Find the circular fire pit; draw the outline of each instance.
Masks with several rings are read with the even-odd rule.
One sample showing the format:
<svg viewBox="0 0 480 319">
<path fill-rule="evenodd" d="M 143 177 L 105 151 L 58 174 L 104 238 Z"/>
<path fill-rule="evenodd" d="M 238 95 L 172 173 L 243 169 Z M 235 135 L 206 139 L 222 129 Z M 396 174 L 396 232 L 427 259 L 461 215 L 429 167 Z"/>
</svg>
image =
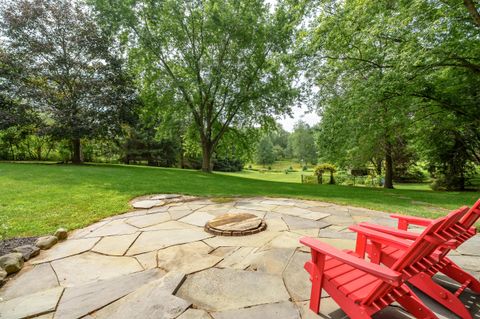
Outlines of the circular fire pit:
<svg viewBox="0 0 480 319">
<path fill-rule="evenodd" d="M 204 228 L 208 232 L 215 235 L 224 236 L 243 236 L 258 233 L 266 229 L 267 225 L 263 219 L 255 215 L 247 213 L 237 213 L 235 214 L 225 214 L 217 217 L 207 222 Z"/>
</svg>

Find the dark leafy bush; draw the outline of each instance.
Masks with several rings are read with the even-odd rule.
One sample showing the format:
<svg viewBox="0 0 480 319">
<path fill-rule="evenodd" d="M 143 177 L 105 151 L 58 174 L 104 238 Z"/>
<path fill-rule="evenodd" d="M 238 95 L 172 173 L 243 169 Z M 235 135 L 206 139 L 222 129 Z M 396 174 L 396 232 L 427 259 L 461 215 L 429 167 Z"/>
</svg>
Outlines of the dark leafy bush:
<svg viewBox="0 0 480 319">
<path fill-rule="evenodd" d="M 412 166 L 400 176 L 395 176 L 395 180 L 396 182 L 407 183 L 419 183 L 424 182 L 427 178 L 427 173 L 419 167 L 417 166 Z"/>
<path fill-rule="evenodd" d="M 213 170 L 217 171 L 232 172 L 237 172 L 242 170 L 244 165 L 244 164 L 240 159 L 224 157 L 219 157 L 214 159 L 213 164 Z"/>
</svg>

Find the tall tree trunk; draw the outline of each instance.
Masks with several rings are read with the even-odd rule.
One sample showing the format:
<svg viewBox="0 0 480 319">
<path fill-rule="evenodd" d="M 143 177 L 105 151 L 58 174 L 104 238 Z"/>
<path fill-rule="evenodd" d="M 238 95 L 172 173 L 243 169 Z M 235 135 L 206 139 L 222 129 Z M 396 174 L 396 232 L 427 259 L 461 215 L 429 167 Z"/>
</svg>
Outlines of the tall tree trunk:
<svg viewBox="0 0 480 319">
<path fill-rule="evenodd" d="M 474 1 L 472 0 L 464 0 L 464 4 L 471 16 L 474 22 L 477 26 L 478 27 L 480 27 L 480 14 L 475 5 Z"/>
<path fill-rule="evenodd" d="M 385 171 L 385 175 L 384 188 L 394 189 L 393 188 L 393 166 L 392 151 L 392 147 L 391 143 L 388 141 L 386 142 L 385 153 L 385 164 L 386 168 Z"/>
<path fill-rule="evenodd" d="M 183 140 L 183 136 L 180 140 L 180 168 L 183 169 L 185 168 L 185 162 L 184 151 Z"/>
<path fill-rule="evenodd" d="M 377 158 L 374 162 L 374 164 L 377 175 L 381 175 L 382 171 L 382 164 L 383 160 L 381 158 Z"/>
<path fill-rule="evenodd" d="M 202 158 L 203 156 L 202 165 L 202 171 L 205 172 L 211 173 L 212 171 L 212 159 L 213 147 L 211 142 L 209 141 L 202 141 Z"/>
<path fill-rule="evenodd" d="M 73 152 L 72 157 L 72 163 L 75 164 L 80 164 L 82 163 L 81 154 L 81 142 L 79 138 L 74 138 L 72 141 Z"/>
</svg>

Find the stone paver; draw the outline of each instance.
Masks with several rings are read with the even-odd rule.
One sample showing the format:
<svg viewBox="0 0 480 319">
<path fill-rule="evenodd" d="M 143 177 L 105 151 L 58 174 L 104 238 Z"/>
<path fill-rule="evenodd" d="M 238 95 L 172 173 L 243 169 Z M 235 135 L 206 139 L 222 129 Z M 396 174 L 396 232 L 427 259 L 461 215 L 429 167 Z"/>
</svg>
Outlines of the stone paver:
<svg viewBox="0 0 480 319">
<path fill-rule="evenodd" d="M 178 319 L 212 319 L 212 318 L 205 310 L 193 309 L 189 309 L 186 311 L 177 318 Z"/>
<path fill-rule="evenodd" d="M 164 270 L 169 271 L 176 270 L 188 274 L 212 267 L 221 261 L 223 258 L 207 254 L 213 249 L 201 242 L 195 242 L 167 248 L 158 251 L 158 267 Z"/>
<path fill-rule="evenodd" d="M 83 254 L 70 257 L 54 261 L 51 264 L 58 277 L 60 284 L 66 287 L 71 286 L 75 286 L 84 283 L 112 278 L 121 275 L 137 272 L 143 270 L 143 269 L 136 259 L 131 257 L 120 257 L 106 256 L 88 252 Z"/>
<path fill-rule="evenodd" d="M 22 296 L 57 287 L 59 284 L 56 276 L 50 264 L 41 264 L 31 267 L 25 267 L 21 272 L 17 279 L 9 281 L 0 291 L 0 300 L 7 300 Z"/>
<path fill-rule="evenodd" d="M 464 255 L 476 256 L 480 256 L 480 236 L 475 236 L 464 243 L 457 249 L 459 253 L 463 254 Z M 480 270 L 480 267 L 476 268 Z"/>
<path fill-rule="evenodd" d="M 273 239 L 281 234 L 280 232 L 272 232 L 267 230 L 259 233 L 247 236 L 231 237 L 221 236 L 217 236 L 204 240 L 205 243 L 214 248 L 222 246 L 233 246 L 256 247 L 260 247 L 264 245 Z"/>
<path fill-rule="evenodd" d="M 32 294 L 21 296 L 4 302 L 0 302 L 0 318 L 5 319 L 15 319 L 32 317 L 36 315 L 41 315 L 49 312 L 54 311 L 60 297 L 63 291 L 63 287 L 58 287 L 51 289 L 42 291 Z"/>
<path fill-rule="evenodd" d="M 168 213 L 164 212 L 165 213 L 159 213 L 149 214 L 146 216 L 138 216 L 127 219 L 126 222 L 127 223 L 135 227 L 140 228 L 144 228 L 162 223 L 170 220 L 170 217 Z"/>
<path fill-rule="evenodd" d="M 132 205 L 134 208 L 139 209 L 149 209 L 153 207 L 162 205 L 164 202 L 161 200 L 153 199 L 149 199 L 147 200 L 143 200 L 134 202 Z"/>
<path fill-rule="evenodd" d="M 163 230 L 147 232 L 143 232 L 137 239 L 127 253 L 129 255 L 133 255 L 167 247 L 175 245 L 197 241 L 211 237 L 213 236 L 200 229 L 199 230 L 193 229 L 183 229 L 181 230 Z"/>
<path fill-rule="evenodd" d="M 310 228 L 318 229 L 327 227 L 331 225 L 331 224 L 322 220 L 323 221 L 317 221 L 295 216 L 284 215 L 283 218 L 290 230 L 301 229 L 312 229 Z"/>
<path fill-rule="evenodd" d="M 263 319 L 267 318 L 286 319 L 300 319 L 300 315 L 299 312 L 293 304 L 289 302 L 282 302 L 257 306 L 249 308 L 230 310 L 225 311 L 221 312 L 216 312 L 212 313 L 213 319 Z"/>
<path fill-rule="evenodd" d="M 92 314 L 92 318 L 105 319 L 124 319 L 131 318 L 154 319 L 172 319 L 177 317 L 192 304 L 182 299 L 172 295 L 183 281 L 185 277 L 184 273 L 175 272 L 171 272 L 163 277 L 147 284 L 116 302 Z"/>
<path fill-rule="evenodd" d="M 100 240 L 97 238 L 88 238 L 84 239 L 76 239 L 68 240 L 63 243 L 52 248 L 47 251 L 42 251 L 39 257 L 35 258 L 31 261 L 34 264 L 43 263 L 49 261 L 55 260 L 79 254 L 90 250 Z"/>
<path fill-rule="evenodd" d="M 151 251 L 153 252 L 148 252 L 143 254 L 137 255 L 135 257 L 144 269 L 152 269 L 157 267 L 158 266 L 157 259 L 157 251 Z"/>
<path fill-rule="evenodd" d="M 189 301 L 199 308 L 209 311 L 220 311 L 243 308 L 268 303 L 287 301 L 289 296 L 280 277 L 264 273 L 230 269 L 222 269 L 212 268 L 189 276 L 177 293 L 177 296 Z"/>
<path fill-rule="evenodd" d="M 138 228 L 126 223 L 124 219 L 116 219 L 118 220 L 113 220 L 97 229 L 91 232 L 84 237 L 99 237 L 117 235 L 121 235 L 132 234 L 138 231 Z"/>
<path fill-rule="evenodd" d="M 104 237 L 93 247 L 92 251 L 108 255 L 121 256 L 125 254 L 125 253 L 135 240 L 141 233 L 135 233 L 133 234 L 126 235 L 110 236 Z"/>
<path fill-rule="evenodd" d="M 191 214 L 179 220 L 181 222 L 193 225 L 202 227 L 209 221 L 215 218 L 216 216 L 203 211 L 199 211 Z"/>
<path fill-rule="evenodd" d="M 291 296 L 294 301 L 304 301 L 310 299 L 311 282 L 310 284 L 309 274 L 305 271 L 298 271 L 303 268 L 303 264 L 310 259 L 310 254 L 300 252 L 296 252 L 285 270 L 283 274 L 283 279 L 288 290 Z"/>
<path fill-rule="evenodd" d="M 143 285 L 160 278 L 164 273 L 158 270 L 151 270 L 123 276 L 115 277 L 108 280 L 99 281 L 66 289 L 61 299 L 56 312 L 55 318 L 67 319 L 72 318 L 79 318 L 105 306 L 118 299 L 130 293 Z"/>
<path fill-rule="evenodd" d="M 136 208 L 126 213 L 110 217 L 83 229 L 71 232 L 66 240 L 26 262 L 24 268 L 0 289 L 0 319 L 29 317 L 42 319 L 73 318 L 93 319 L 104 318 L 226 319 L 263 318 L 293 319 L 346 318 L 345 314 L 326 293 L 322 293 L 321 316 L 315 314 L 308 309 L 311 286 L 308 273 L 302 267 L 310 257 L 310 250 L 298 242 L 303 236 L 317 237 L 323 242 L 341 249 L 354 249 L 356 234 L 348 230 L 348 226 L 361 221 L 368 221 L 384 225 L 394 226 L 396 222 L 385 213 L 359 208 L 314 201 L 259 197 L 251 198 L 235 198 L 225 203 L 216 203 L 212 199 L 160 194 L 147 196 L 131 201 Z M 264 219 L 268 229 L 257 234 L 237 237 L 217 236 L 205 232 L 203 228 L 206 222 L 221 215 L 248 213 Z M 480 236 L 476 236 L 449 254 L 450 258 L 475 276 L 480 276 Z M 401 319 L 413 318 L 395 304 L 374 315 L 375 319 Z M 459 297 L 469 307 L 474 318 L 480 317 L 480 297 L 467 290 Z M 456 317 L 447 310 L 419 293 L 424 302 L 442 319 Z M 436 275 L 435 280 L 454 292 L 459 286 L 444 276 Z M 411 231 L 422 231 L 419 227 Z"/>
</svg>

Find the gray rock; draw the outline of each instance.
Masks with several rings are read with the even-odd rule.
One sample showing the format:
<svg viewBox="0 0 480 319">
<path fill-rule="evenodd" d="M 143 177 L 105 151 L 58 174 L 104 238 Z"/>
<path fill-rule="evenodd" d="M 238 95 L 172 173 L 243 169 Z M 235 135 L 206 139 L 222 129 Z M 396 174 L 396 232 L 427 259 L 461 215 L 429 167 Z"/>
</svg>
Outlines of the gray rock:
<svg viewBox="0 0 480 319">
<path fill-rule="evenodd" d="M 24 261 L 21 253 L 10 253 L 0 257 L 0 268 L 2 269 L 8 274 L 14 273 L 19 271 L 23 266 Z"/>
<path fill-rule="evenodd" d="M 58 228 L 54 234 L 54 236 L 58 238 L 58 240 L 66 240 L 68 236 L 68 234 L 67 230 L 63 228 Z"/>
<path fill-rule="evenodd" d="M 7 275 L 8 275 L 6 271 L 2 269 L 0 269 L 0 287 L 3 286 L 3 285 L 5 282 Z"/>
<path fill-rule="evenodd" d="M 14 248 L 12 251 L 14 252 L 21 253 L 23 257 L 24 260 L 26 261 L 33 257 L 37 256 L 39 254 L 40 250 L 38 247 L 31 245 L 24 245 Z"/>
<path fill-rule="evenodd" d="M 43 250 L 46 250 L 50 248 L 55 245 L 58 241 L 58 238 L 54 236 L 44 236 L 46 237 L 42 237 L 38 238 L 35 244 L 35 246 L 36 246 Z"/>
</svg>

